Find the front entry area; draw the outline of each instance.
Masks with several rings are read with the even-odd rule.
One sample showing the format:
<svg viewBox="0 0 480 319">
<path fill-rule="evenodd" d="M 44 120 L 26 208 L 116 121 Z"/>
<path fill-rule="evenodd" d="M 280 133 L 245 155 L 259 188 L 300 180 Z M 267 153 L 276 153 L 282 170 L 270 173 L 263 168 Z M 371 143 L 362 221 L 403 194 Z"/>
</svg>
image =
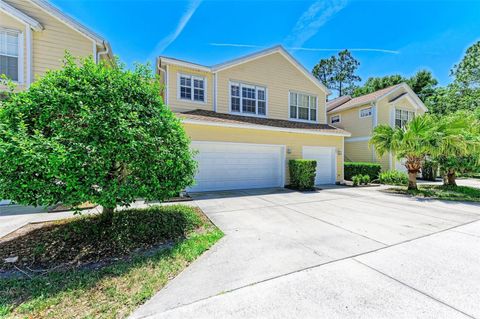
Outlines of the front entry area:
<svg viewBox="0 0 480 319">
<path fill-rule="evenodd" d="M 303 159 L 309 159 L 316 160 L 317 164 L 315 184 L 317 185 L 328 184 L 334 184 L 336 179 L 335 172 L 336 172 L 335 147 L 323 147 L 303 146 Z"/>
<path fill-rule="evenodd" d="M 192 141 L 192 149 L 197 151 L 196 159 L 198 163 L 198 171 L 195 178 L 196 184 L 187 190 L 193 192 L 257 188 L 278 187 L 284 187 L 285 150 L 285 146 L 279 145 L 256 144 L 200 141 Z"/>
</svg>

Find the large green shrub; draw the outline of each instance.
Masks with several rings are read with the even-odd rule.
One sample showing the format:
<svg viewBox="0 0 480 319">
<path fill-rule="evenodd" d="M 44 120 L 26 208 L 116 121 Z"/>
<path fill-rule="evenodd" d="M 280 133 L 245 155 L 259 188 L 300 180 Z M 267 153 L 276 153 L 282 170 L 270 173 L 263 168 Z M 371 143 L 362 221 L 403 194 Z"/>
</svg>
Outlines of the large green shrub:
<svg viewBox="0 0 480 319">
<path fill-rule="evenodd" d="M 95 63 L 91 58 L 77 61 L 67 54 L 63 69 L 49 72 L 26 91 L 10 95 L 0 106 L 0 198 L 10 199 L 20 204 L 33 205 L 51 205 L 59 203 L 74 207 L 87 201 L 103 205 L 105 216 L 110 216 L 117 205 L 128 205 L 138 198 L 150 200 L 162 200 L 174 196 L 193 183 L 196 165 L 189 146 L 190 142 L 180 122 L 162 101 L 159 83 L 148 68 L 141 66 L 132 71 L 125 70 L 120 66 L 109 66 Z"/>
<path fill-rule="evenodd" d="M 356 162 L 344 162 L 344 174 L 346 180 L 352 180 L 352 177 L 356 175 L 368 175 L 370 178 L 370 180 L 374 180 L 378 179 L 379 174 L 381 170 L 381 165 L 376 163 Z"/>
<path fill-rule="evenodd" d="M 395 170 L 392 170 L 380 173 L 379 178 L 380 183 L 383 184 L 392 185 L 405 186 L 408 184 L 409 180 L 408 176 L 406 173 Z"/>
<path fill-rule="evenodd" d="M 290 187 L 300 190 L 309 190 L 314 189 L 315 185 L 316 167 L 317 164 L 315 160 L 299 159 L 294 159 L 289 161 L 290 183 Z"/>
</svg>

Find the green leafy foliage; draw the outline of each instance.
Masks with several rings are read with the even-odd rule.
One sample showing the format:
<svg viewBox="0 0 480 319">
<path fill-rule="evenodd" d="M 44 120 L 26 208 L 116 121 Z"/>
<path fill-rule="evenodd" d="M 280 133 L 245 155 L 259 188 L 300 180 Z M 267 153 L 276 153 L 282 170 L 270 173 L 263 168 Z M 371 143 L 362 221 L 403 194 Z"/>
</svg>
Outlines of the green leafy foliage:
<svg viewBox="0 0 480 319">
<path fill-rule="evenodd" d="M 353 176 L 358 175 L 365 175 L 369 176 L 370 180 L 378 179 L 379 174 L 381 170 L 381 165 L 377 163 L 357 162 L 344 162 L 344 175 L 346 180 L 352 180 Z"/>
<path fill-rule="evenodd" d="M 359 174 L 352 177 L 353 186 L 364 185 L 366 185 L 370 183 L 370 176 L 368 175 L 363 175 Z"/>
<path fill-rule="evenodd" d="M 437 161 L 429 159 L 426 159 L 423 164 L 422 167 L 422 178 L 423 180 L 434 181 L 436 180 L 437 173 L 439 168 L 439 165 Z"/>
<path fill-rule="evenodd" d="M 396 170 L 391 170 L 384 172 L 380 173 L 379 178 L 379 180 L 381 184 L 394 185 L 403 186 L 408 184 L 409 180 L 407 174 Z"/>
<path fill-rule="evenodd" d="M 370 183 L 371 179 L 369 175 L 363 175 L 362 178 L 362 184 L 366 185 Z"/>
<path fill-rule="evenodd" d="M 338 92 L 338 96 L 340 96 L 352 94 L 355 87 L 355 82 L 361 81 L 361 78 L 357 75 L 355 73 L 360 64 L 352 55 L 350 51 L 346 50 L 338 52 L 338 56 L 332 56 L 326 59 L 321 59 L 314 67 L 311 73 L 327 87 Z"/>
<path fill-rule="evenodd" d="M 52 205 L 60 202 L 68 206 L 76 206 L 88 201 L 112 209 L 119 205 L 128 205 L 137 198 L 161 200 L 175 196 L 186 187 L 192 184 L 196 166 L 189 145 L 189 140 L 184 131 L 181 123 L 161 100 L 159 83 L 147 67 L 139 66 L 133 71 L 127 71 L 121 66 L 108 66 L 102 63 L 97 64 L 90 58 L 78 62 L 67 53 L 63 69 L 49 72 L 25 91 L 13 94 L 0 103 L 0 198 L 7 198 L 21 204 L 32 205 Z"/>
<path fill-rule="evenodd" d="M 435 86 L 439 83 L 433 76 L 431 72 L 427 70 L 420 70 L 413 76 L 409 78 L 404 77 L 398 74 L 381 77 L 372 77 L 368 78 L 365 84 L 355 89 L 353 96 L 356 97 L 370 93 L 395 85 L 402 83 L 407 83 L 423 102 L 424 101 L 435 92 Z"/>
<path fill-rule="evenodd" d="M 455 77 L 455 81 L 464 87 L 475 88 L 480 89 L 480 41 L 478 41 L 468 48 L 462 60 L 459 64 L 455 65 L 451 73 Z"/>
<path fill-rule="evenodd" d="M 311 190 L 315 188 L 316 165 L 317 165 L 316 160 L 298 159 L 293 159 L 289 161 L 290 182 L 290 186 L 295 189 L 302 190 Z"/>
</svg>

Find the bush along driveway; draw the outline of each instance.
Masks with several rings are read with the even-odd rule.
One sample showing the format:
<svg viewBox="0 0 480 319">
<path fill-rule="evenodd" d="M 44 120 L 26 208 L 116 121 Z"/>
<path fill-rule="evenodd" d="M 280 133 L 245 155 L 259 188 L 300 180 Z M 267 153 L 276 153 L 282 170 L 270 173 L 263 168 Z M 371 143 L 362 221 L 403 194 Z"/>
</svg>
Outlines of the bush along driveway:
<svg viewBox="0 0 480 319">
<path fill-rule="evenodd" d="M 160 289 L 173 277 L 222 237 L 222 232 L 212 225 L 199 209 L 187 206 L 176 205 L 172 206 L 156 206 L 146 209 L 133 209 L 116 212 L 113 219 L 106 228 L 101 216 L 87 216 L 38 225 L 26 233 L 14 233 L 3 239 L 0 243 L 1 270 L 3 275 L 0 292 L 0 316 L 7 317 L 58 318 L 122 318 L 151 297 L 156 291 Z M 9 257 L 19 257 L 15 264 L 2 262 Z M 14 271 L 22 277 L 12 276 Z"/>
</svg>

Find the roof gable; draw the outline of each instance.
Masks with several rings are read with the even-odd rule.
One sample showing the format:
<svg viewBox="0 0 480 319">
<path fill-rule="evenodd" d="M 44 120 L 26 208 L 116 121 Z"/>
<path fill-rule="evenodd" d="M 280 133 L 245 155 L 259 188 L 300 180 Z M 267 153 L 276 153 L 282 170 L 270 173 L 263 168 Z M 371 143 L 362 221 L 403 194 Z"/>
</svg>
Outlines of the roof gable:
<svg viewBox="0 0 480 319">
<path fill-rule="evenodd" d="M 2 0 L 0 0 L 0 10 L 19 21 L 28 25 L 35 31 L 39 31 L 43 29 L 43 27 L 40 22 L 17 9 Z"/>
</svg>

